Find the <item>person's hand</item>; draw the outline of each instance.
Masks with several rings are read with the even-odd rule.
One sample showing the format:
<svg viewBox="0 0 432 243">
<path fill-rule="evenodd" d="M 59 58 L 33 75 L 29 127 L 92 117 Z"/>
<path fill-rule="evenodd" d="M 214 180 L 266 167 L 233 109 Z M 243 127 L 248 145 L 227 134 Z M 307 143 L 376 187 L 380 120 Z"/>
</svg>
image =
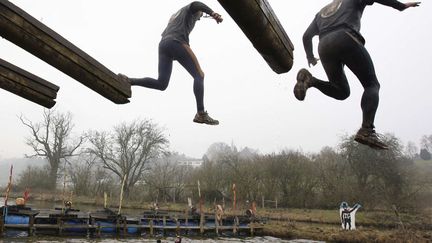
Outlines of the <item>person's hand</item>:
<svg viewBox="0 0 432 243">
<path fill-rule="evenodd" d="M 308 58 L 308 64 L 310 68 L 312 64 L 313 67 L 314 66 L 318 63 L 319 59 L 314 57 L 310 58 Z"/>
<path fill-rule="evenodd" d="M 218 24 L 222 22 L 223 20 L 222 16 L 219 14 L 215 12 L 214 11 L 211 15 L 212 18 L 215 19 Z"/>
<path fill-rule="evenodd" d="M 414 7 L 418 7 L 419 6 L 421 2 L 408 2 L 406 3 L 405 4 L 406 8 Z"/>
</svg>

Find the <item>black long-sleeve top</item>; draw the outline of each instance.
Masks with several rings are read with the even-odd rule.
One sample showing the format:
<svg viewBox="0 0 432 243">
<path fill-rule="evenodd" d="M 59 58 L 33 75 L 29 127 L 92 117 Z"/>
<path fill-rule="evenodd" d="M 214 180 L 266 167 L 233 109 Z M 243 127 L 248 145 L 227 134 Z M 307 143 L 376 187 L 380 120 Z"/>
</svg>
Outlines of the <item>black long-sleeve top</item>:
<svg viewBox="0 0 432 243">
<path fill-rule="evenodd" d="M 318 12 L 306 31 L 303 36 L 303 42 L 307 57 L 308 58 L 314 58 L 312 43 L 312 38 L 317 35 L 323 35 L 333 30 L 345 27 L 351 30 L 364 41 L 364 40 L 360 33 L 361 23 L 361 18 L 364 10 L 367 5 L 371 5 L 376 2 L 377 3 L 391 7 L 401 11 L 407 8 L 404 4 L 396 0 L 335 0 L 326 6 Z"/>
<path fill-rule="evenodd" d="M 162 40 L 170 39 L 178 41 L 182 43 L 189 44 L 189 35 L 193 29 L 197 20 L 199 20 L 200 16 L 198 13 L 200 11 L 206 13 L 210 15 L 213 13 L 213 10 L 203 3 L 198 1 L 195 1 L 182 8 L 171 17 L 168 24 L 166 28 L 162 34 Z"/>
</svg>

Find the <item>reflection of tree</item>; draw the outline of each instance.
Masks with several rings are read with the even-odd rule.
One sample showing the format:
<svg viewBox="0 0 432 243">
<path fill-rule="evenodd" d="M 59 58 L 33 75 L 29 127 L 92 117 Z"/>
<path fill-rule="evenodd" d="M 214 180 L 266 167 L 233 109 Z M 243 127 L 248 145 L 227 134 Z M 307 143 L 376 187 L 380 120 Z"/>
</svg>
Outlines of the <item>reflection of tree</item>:
<svg viewBox="0 0 432 243">
<path fill-rule="evenodd" d="M 70 113 L 65 114 L 53 111 L 54 110 L 45 110 L 43 116 L 43 121 L 36 124 L 20 115 L 20 119 L 23 124 L 30 129 L 31 135 L 26 141 L 27 145 L 31 146 L 35 153 L 32 155 L 25 155 L 28 157 L 44 157 L 49 163 L 49 189 L 56 189 L 57 175 L 62 161 L 67 159 L 69 157 L 74 156 L 77 149 L 81 146 L 84 141 L 84 137 L 80 137 L 78 141 L 72 142 L 71 136 L 71 132 L 73 128 L 72 117 Z"/>
<path fill-rule="evenodd" d="M 138 120 L 129 124 L 121 124 L 115 127 L 113 132 L 93 132 L 90 139 L 92 146 L 88 151 L 96 156 L 103 164 L 106 169 L 114 173 L 121 182 L 125 177 L 125 183 L 124 190 L 125 196 L 128 196 L 130 191 L 138 181 L 142 180 L 144 172 L 148 169 L 149 162 L 159 157 L 161 153 L 165 151 L 168 141 L 156 125 L 147 120 Z"/>
</svg>

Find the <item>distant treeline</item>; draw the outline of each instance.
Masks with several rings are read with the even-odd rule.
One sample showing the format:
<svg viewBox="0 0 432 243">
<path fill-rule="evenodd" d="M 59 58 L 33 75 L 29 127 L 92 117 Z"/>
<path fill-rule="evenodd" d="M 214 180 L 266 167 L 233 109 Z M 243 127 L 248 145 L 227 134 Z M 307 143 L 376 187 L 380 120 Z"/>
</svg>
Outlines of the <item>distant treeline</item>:
<svg viewBox="0 0 432 243">
<path fill-rule="evenodd" d="M 239 151 L 235 146 L 222 143 L 213 144 L 203 159 L 203 164 L 196 168 L 181 165 L 187 158 L 177 154 L 167 154 L 152 162 L 141 178 L 129 191 L 128 196 L 130 200 L 146 202 L 187 202 L 187 197 L 192 198 L 194 202 L 198 202 L 198 180 L 200 184 L 201 193 L 207 203 L 223 203 L 230 208 L 233 201 L 233 184 L 235 184 L 237 203 L 243 205 L 247 202 L 255 201 L 258 206 L 273 207 L 320 208 L 333 208 L 343 201 L 362 204 L 365 208 L 374 209 L 389 208 L 393 205 L 405 210 L 421 209 L 430 206 L 428 202 L 432 202 L 432 161 L 415 161 L 403 152 L 398 140 L 392 137 L 389 141 L 392 146 L 389 151 L 376 151 L 354 142 L 351 137 L 343 138 L 339 148 L 323 148 L 321 152 L 316 154 L 306 154 L 299 151 L 285 151 L 275 154 L 261 155 L 256 151 L 246 148 Z M 58 179 L 57 191 L 61 191 L 63 186 L 63 178 L 66 178 L 66 187 L 67 195 L 72 191 L 75 196 L 103 197 L 104 191 L 116 199 L 120 190 L 120 183 L 113 173 L 103 167 L 103 165 L 95 160 L 91 164 L 81 156 L 81 160 L 71 161 L 65 177 L 61 175 Z M 15 190 L 23 190 L 30 186 L 34 192 L 50 188 L 48 184 L 49 168 L 29 167 L 19 176 Z"/>
<path fill-rule="evenodd" d="M 225 204 L 227 208 L 233 204 L 235 187 L 236 204 L 242 205 L 255 201 L 258 206 L 273 207 L 318 208 L 333 208 L 343 201 L 353 204 L 360 203 L 365 208 L 374 209 L 395 207 L 405 210 L 414 210 L 429 207 L 432 200 L 432 161 L 418 160 L 418 158 L 428 159 L 432 150 L 432 136 L 424 136 L 421 142 L 421 150 L 411 143 L 405 146 L 393 135 L 387 134 L 382 138 L 391 147 L 385 151 L 377 151 L 353 141 L 353 137 L 347 136 L 341 138 L 337 147 L 325 147 L 318 153 L 305 153 L 301 151 L 287 150 L 276 153 L 264 155 L 255 150 L 247 148 L 239 149 L 234 145 L 216 143 L 210 146 L 202 159 L 202 165 L 196 168 L 187 166 L 183 163 L 189 159 L 185 156 L 169 151 L 169 141 L 160 128 L 149 120 L 136 120 L 132 122 L 119 124 L 109 131 L 89 131 L 76 138 L 70 137 L 73 126 L 71 113 L 65 114 L 53 111 L 45 111 L 43 121 L 36 123 L 20 117 L 21 122 L 29 128 L 30 134 L 26 141 L 35 153 L 28 156 L 43 158 L 47 161 L 45 166 L 30 166 L 15 178 L 14 191 L 24 191 L 27 187 L 33 192 L 45 191 L 58 194 L 62 191 L 74 196 L 101 197 L 107 192 L 111 199 L 119 196 L 121 184 L 127 199 L 142 202 L 187 202 L 190 197 L 195 204 L 199 199 L 199 192 L 207 203 Z"/>
</svg>

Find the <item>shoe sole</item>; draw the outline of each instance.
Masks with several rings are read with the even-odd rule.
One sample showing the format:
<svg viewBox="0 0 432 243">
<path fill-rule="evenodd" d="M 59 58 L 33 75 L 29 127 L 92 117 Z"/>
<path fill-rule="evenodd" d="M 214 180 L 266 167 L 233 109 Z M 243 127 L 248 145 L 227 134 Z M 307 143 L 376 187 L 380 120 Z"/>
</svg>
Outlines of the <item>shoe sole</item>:
<svg viewBox="0 0 432 243">
<path fill-rule="evenodd" d="M 388 146 L 386 145 L 382 145 L 375 143 L 373 143 L 368 140 L 358 136 L 357 136 L 353 139 L 357 142 L 361 144 L 366 145 L 373 149 L 380 150 L 388 150 Z"/>
<path fill-rule="evenodd" d="M 300 70 L 299 71 L 296 78 L 297 80 L 297 82 L 294 88 L 294 94 L 296 98 L 300 101 L 302 101 L 305 99 L 306 93 L 305 85 L 305 81 L 308 77 L 311 74 L 304 68 Z"/>
<path fill-rule="evenodd" d="M 297 100 L 302 101 L 305 99 L 305 94 L 303 86 L 304 84 L 298 81 L 295 86 L 294 89 L 294 96 L 295 96 Z"/>
<path fill-rule="evenodd" d="M 208 123 L 203 121 L 195 120 L 194 118 L 193 122 L 201 124 L 212 125 L 219 125 L 219 122 L 212 123 Z"/>
</svg>

